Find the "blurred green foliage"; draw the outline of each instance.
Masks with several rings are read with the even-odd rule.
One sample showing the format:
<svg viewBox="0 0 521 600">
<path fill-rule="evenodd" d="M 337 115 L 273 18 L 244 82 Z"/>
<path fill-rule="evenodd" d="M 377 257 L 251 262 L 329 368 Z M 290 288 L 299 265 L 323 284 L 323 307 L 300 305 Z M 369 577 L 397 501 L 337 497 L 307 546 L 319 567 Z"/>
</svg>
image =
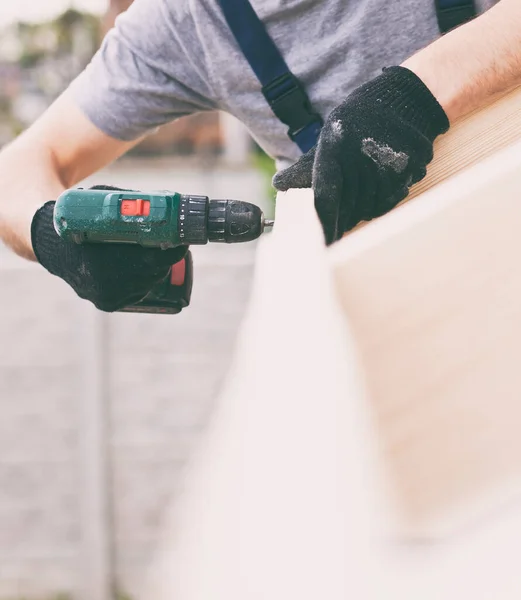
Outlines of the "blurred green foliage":
<svg viewBox="0 0 521 600">
<path fill-rule="evenodd" d="M 34 120 L 65 88 L 70 82 L 88 63 L 98 46 L 101 39 L 101 27 L 99 18 L 91 14 L 69 9 L 53 20 L 37 23 L 17 22 L 3 27 L 0 31 L 0 146 L 14 138 Z"/>
</svg>

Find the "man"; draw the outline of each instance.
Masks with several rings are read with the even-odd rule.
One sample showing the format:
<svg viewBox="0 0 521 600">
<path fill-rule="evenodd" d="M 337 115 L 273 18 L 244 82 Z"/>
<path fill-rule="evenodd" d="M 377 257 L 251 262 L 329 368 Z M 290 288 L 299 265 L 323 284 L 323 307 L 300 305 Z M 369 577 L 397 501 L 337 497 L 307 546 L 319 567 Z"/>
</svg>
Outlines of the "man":
<svg viewBox="0 0 521 600">
<path fill-rule="evenodd" d="M 161 124 L 196 111 L 218 109 L 230 112 L 244 122 L 258 142 L 276 161 L 280 170 L 273 182 L 277 189 L 312 186 L 327 243 L 332 243 L 358 222 L 386 213 L 405 197 L 411 184 L 422 179 L 433 154 L 433 141 L 448 130 L 452 122 L 521 80 L 521 3 L 517 0 L 478 0 L 476 18 L 442 36 L 434 0 L 252 0 L 253 8 L 291 71 L 301 83 L 314 109 L 325 121 L 317 144 L 304 154 L 261 93 L 261 84 L 238 44 L 236 36 L 250 35 L 249 24 L 236 23 L 236 32 L 231 29 L 238 3 L 213 0 L 138 0 L 119 19 L 90 65 L 37 122 L 0 154 L 0 180 L 4 189 L 0 201 L 0 235 L 17 254 L 40 262 L 46 269 L 68 282 L 78 295 L 111 312 L 139 300 L 168 272 L 169 266 L 183 256 L 187 248 L 166 251 L 129 246 L 78 246 L 61 241 L 52 228 L 52 200 L 65 190 L 120 156 Z M 252 50 L 263 57 L 264 48 Z"/>
</svg>

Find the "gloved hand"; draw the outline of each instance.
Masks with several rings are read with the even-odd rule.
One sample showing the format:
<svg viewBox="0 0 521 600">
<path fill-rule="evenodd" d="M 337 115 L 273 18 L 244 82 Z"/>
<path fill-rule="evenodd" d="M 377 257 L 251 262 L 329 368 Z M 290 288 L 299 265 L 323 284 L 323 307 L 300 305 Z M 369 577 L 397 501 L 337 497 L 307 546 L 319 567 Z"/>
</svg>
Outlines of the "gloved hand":
<svg viewBox="0 0 521 600">
<path fill-rule="evenodd" d="M 290 167 L 274 175 L 273 184 L 276 189 L 284 191 L 290 188 L 313 187 L 317 212 L 322 223 L 327 243 L 331 244 L 361 221 L 366 221 L 388 212 L 407 196 L 411 185 L 421 180 L 426 174 L 426 167 L 433 158 L 433 141 L 449 129 L 449 121 L 442 107 L 421 80 L 411 71 L 402 67 L 391 67 L 383 70 L 382 74 L 356 89 L 344 102 L 334 109 L 324 124 L 317 145 Z"/>
<path fill-rule="evenodd" d="M 99 309 L 106 312 L 113 312 L 134 304 L 143 299 L 155 285 L 166 277 L 172 265 L 183 259 L 188 251 L 187 245 L 166 250 L 156 248 L 145 248 L 136 244 L 87 244 L 81 245 L 64 240 L 56 233 L 53 222 L 54 202 L 47 203 L 38 210 L 33 218 L 31 229 L 31 234 L 33 249 L 39 263 L 51 273 L 63 279 L 72 287 L 79 297 L 90 301 Z M 106 189 L 121 190 L 109 186 L 96 186 L 92 189 Z"/>
</svg>

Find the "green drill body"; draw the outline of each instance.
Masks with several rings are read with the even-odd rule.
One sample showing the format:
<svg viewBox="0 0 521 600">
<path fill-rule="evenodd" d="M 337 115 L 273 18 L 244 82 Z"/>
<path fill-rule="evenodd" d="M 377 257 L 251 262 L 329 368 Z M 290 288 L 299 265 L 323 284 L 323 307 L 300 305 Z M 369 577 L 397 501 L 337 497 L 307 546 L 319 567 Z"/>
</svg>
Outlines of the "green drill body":
<svg viewBox="0 0 521 600">
<path fill-rule="evenodd" d="M 72 189 L 63 193 L 56 202 L 54 217 L 55 228 L 62 238 L 78 243 L 136 243 L 146 247 L 155 247 L 170 248 L 184 244 L 180 235 L 179 218 L 179 209 L 181 202 L 181 195 L 177 193 L 159 194 L 144 194 L 136 192 L 117 192 L 102 190 Z M 136 210 L 124 210 L 125 205 Z"/>
</svg>

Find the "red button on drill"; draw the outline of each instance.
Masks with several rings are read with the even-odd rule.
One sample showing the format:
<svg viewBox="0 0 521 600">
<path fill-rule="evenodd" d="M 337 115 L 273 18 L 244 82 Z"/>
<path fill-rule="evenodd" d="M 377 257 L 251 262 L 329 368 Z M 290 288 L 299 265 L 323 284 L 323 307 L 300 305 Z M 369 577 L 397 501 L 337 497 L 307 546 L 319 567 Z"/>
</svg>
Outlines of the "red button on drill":
<svg viewBox="0 0 521 600">
<path fill-rule="evenodd" d="M 180 286 L 184 285 L 186 274 L 186 261 L 185 259 L 173 265 L 171 269 L 171 275 L 170 280 L 172 286 Z"/>
<path fill-rule="evenodd" d="M 121 207 L 121 216 L 148 216 L 150 213 L 150 201 L 142 199 L 128 199 L 122 200 Z"/>
</svg>

